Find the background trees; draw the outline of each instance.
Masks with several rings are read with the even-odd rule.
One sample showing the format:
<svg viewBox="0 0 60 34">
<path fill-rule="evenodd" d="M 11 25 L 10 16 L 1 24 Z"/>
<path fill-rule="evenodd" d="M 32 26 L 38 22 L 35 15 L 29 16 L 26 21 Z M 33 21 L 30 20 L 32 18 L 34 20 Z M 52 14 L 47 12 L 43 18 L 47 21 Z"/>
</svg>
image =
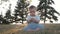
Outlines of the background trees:
<svg viewBox="0 0 60 34">
<path fill-rule="evenodd" d="M 9 22 L 10 23 L 14 23 L 12 22 L 19 23 L 17 22 L 24 23 L 22 22 L 26 20 L 26 18 L 28 9 L 29 1 L 25 0 L 19 0 L 17 1 L 17 5 L 16 5 L 14 10 L 14 14 L 11 14 L 11 4 L 9 4 L 9 7 L 7 8 L 9 8 L 5 14 L 6 15 L 2 18 L 5 20 Z M 9 2 L 11 1 L 7 0 L 5 2 L 9 1 Z M 4 8 L 3 6 L 2 8 Z M 3 0 L 3 1 L 4 1 L 5 0 Z M 2 2 L 2 1 L 1 0 L 1 2 Z M 12 15 L 13 15 L 13 16 L 12 17 Z"/>
<path fill-rule="evenodd" d="M 55 14 L 55 13 L 59 15 L 60 15 L 60 14 L 50 5 L 55 4 L 53 0 L 39 0 L 40 2 L 39 1 L 38 9 L 37 9 L 40 13 L 41 11 L 41 16 L 40 16 L 43 21 L 44 19 L 44 24 L 47 19 L 48 18 L 52 24 L 54 22 L 50 19 L 52 19 L 56 21 L 58 20 L 56 15 Z"/>
<path fill-rule="evenodd" d="M 17 23 L 17 22 L 23 23 L 23 21 L 25 21 L 26 20 L 27 12 L 28 11 L 29 1 L 26 0 L 18 0 L 14 10 L 14 14 L 11 15 L 11 4 L 9 4 L 9 9 L 7 11 L 4 17 L 2 17 L 5 20 L 9 22 L 12 23 L 14 22 Z M 44 24 L 47 21 L 48 18 L 50 22 L 53 23 L 53 20 L 57 21 L 58 20 L 58 17 L 55 14 L 57 14 L 60 15 L 54 8 L 50 5 L 55 4 L 53 0 L 39 0 L 40 1 L 38 7 L 37 7 L 38 9 L 37 9 L 40 13 L 39 15 L 41 14 L 41 16 L 40 16 L 42 20 L 44 20 Z M 6 2 L 8 1 L 10 3 L 10 1 L 9 0 L 6 0 L 6 1 L 5 0 L 1 0 Z M 6 6 L 6 3 L 5 6 Z M 4 7 L 1 7 L 4 8 Z M 14 15 L 12 16 L 12 15 Z M 52 20 L 52 19 L 54 19 Z"/>
<path fill-rule="evenodd" d="M 14 12 L 15 14 L 14 15 L 16 23 L 18 21 L 20 21 L 22 24 L 25 19 L 26 21 L 27 11 L 27 6 L 30 4 L 25 1 L 27 0 L 18 0 L 16 8 Z"/>
</svg>

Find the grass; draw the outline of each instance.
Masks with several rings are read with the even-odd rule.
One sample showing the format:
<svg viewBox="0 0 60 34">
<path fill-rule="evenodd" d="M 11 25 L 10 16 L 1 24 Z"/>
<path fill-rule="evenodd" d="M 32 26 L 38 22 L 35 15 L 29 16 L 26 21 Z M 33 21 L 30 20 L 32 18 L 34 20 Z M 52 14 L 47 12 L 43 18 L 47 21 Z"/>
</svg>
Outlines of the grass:
<svg viewBox="0 0 60 34">
<path fill-rule="evenodd" d="M 60 34 L 60 24 L 45 24 L 45 30 L 41 31 L 33 32 L 27 32 L 19 29 L 21 29 L 26 25 L 22 26 L 24 25 L 0 25 L 0 34 Z"/>
<path fill-rule="evenodd" d="M 12 29 L 15 29 L 16 27 L 16 25 L 0 25 L 0 34 L 3 34 L 7 32 Z"/>
</svg>

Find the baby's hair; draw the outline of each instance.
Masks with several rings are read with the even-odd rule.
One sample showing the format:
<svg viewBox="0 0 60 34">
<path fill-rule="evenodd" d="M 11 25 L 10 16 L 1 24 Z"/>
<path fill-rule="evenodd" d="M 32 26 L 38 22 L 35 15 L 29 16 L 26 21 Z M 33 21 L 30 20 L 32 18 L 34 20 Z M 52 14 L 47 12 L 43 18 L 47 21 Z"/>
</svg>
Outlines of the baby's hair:
<svg viewBox="0 0 60 34">
<path fill-rule="evenodd" d="M 32 5 L 28 8 L 31 9 L 36 8 L 36 7 Z"/>
</svg>

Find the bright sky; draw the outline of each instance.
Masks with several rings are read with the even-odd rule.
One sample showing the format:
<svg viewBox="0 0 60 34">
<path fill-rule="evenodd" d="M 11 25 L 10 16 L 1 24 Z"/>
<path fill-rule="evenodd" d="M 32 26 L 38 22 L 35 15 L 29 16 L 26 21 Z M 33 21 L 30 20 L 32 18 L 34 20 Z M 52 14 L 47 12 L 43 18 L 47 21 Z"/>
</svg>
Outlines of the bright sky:
<svg viewBox="0 0 60 34">
<path fill-rule="evenodd" d="M 11 12 L 13 13 L 16 3 L 17 0 L 10 0 L 10 2 L 3 2 L 2 6 L 1 4 L 0 7 L 0 13 L 1 15 L 1 11 L 4 16 L 6 12 L 7 9 L 8 11 L 8 7 L 11 2 L 12 6 L 11 7 L 12 11 Z M 60 3 L 59 5 L 60 1 L 60 0 L 56 1 L 58 0 L 54 0 L 55 4 L 51 6 L 53 6 L 60 14 Z M 39 3 L 39 1 L 37 0 L 32 0 L 31 4 L 29 5 L 33 5 L 37 6 Z M 57 18 L 60 19 L 60 18 L 60 16 L 57 15 L 59 18 Z M 59 20 L 58 21 L 59 24 L 60 21 L 60 20 Z M 6 5 L 6 6 L 5 7 L 5 5 Z M 3 7 L 5 8 L 2 8 Z"/>
</svg>

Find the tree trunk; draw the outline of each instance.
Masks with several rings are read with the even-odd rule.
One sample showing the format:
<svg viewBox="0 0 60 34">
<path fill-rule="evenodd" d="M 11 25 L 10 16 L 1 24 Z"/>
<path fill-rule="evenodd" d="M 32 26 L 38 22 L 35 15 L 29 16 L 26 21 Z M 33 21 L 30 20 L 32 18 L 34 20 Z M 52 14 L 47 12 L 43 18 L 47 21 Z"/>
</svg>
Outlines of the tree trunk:
<svg viewBox="0 0 60 34">
<path fill-rule="evenodd" d="M 45 14 L 44 23 L 45 25 L 46 17 L 47 8 L 45 7 Z M 48 6 L 47 5 L 47 2 L 45 2 L 45 6 Z"/>
</svg>

